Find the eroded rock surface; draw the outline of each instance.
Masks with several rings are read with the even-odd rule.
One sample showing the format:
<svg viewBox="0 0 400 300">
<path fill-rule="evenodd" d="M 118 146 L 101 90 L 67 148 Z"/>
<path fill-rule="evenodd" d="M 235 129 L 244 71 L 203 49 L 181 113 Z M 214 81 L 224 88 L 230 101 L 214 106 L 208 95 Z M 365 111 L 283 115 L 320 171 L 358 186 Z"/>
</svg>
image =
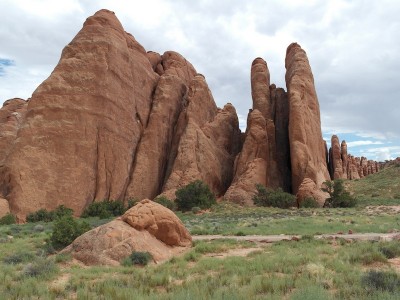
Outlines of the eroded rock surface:
<svg viewBox="0 0 400 300">
<path fill-rule="evenodd" d="M 149 200 L 143 200 L 125 213 L 122 217 L 91 230 L 79 237 L 70 245 L 61 252 L 66 253 L 71 253 L 73 257 L 87 265 L 119 265 L 122 260 L 134 251 L 149 252 L 152 256 L 155 263 L 159 263 L 167 260 L 185 251 L 191 247 L 191 237 L 187 230 L 179 219 L 174 213 L 161 205 Z"/>
<path fill-rule="evenodd" d="M 305 51 L 298 44 L 294 43 L 287 48 L 285 63 L 286 71 L 286 83 L 288 91 L 289 105 L 289 134 L 292 176 L 292 190 L 295 195 L 298 191 L 300 186 L 306 178 L 311 179 L 319 189 L 323 182 L 330 179 L 326 163 L 324 142 L 322 138 L 319 104 L 315 89 L 313 75 Z"/>
</svg>

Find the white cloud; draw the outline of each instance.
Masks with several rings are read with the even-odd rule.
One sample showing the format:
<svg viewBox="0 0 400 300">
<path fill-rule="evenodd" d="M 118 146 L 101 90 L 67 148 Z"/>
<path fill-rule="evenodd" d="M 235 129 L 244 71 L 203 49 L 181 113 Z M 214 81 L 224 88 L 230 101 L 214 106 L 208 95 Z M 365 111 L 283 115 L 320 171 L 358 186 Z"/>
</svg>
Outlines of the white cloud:
<svg viewBox="0 0 400 300">
<path fill-rule="evenodd" d="M 371 145 L 381 145 L 384 143 L 380 141 L 376 141 L 364 140 L 362 141 L 355 141 L 347 142 L 347 147 L 349 148 L 362 146 Z"/>
</svg>

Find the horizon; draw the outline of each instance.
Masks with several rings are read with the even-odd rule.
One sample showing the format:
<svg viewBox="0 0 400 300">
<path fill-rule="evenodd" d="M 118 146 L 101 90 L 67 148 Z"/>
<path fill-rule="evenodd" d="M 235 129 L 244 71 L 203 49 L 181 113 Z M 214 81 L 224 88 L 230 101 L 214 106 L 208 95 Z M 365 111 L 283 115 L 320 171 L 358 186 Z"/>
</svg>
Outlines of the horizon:
<svg viewBox="0 0 400 300">
<path fill-rule="evenodd" d="M 369 8 L 377 14 L 364 16 L 365 5 L 358 1 L 350 4 L 345 1 L 330 1 L 323 4 L 309 4 L 287 1 L 282 4 L 270 3 L 278 12 L 290 7 L 288 14 L 305 10 L 306 16 L 292 15 L 287 23 L 267 13 L 265 19 L 261 18 L 264 6 L 257 10 L 257 5 L 231 7 L 224 1 L 213 5 L 206 1 L 178 6 L 169 1 L 151 1 L 139 7 L 119 1 L 105 5 L 105 0 L 96 3 L 74 0 L 61 4 L 48 1 L 15 1 L 1 0 L 3 25 L 0 36 L 4 46 L 0 50 L 0 102 L 16 97 L 28 99 L 38 85 L 48 77 L 56 65 L 63 49 L 81 29 L 85 19 L 104 7 L 115 12 L 125 30 L 133 35 L 146 50 L 162 53 L 168 50 L 177 51 L 190 61 L 199 73 L 204 74 L 217 105 L 221 107 L 230 101 L 236 108 L 242 131 L 245 129 L 248 109 L 252 107 L 250 84 L 250 67 L 253 59 L 259 56 L 266 60 L 271 74 L 271 82 L 286 89 L 284 81 L 284 58 L 287 46 L 296 40 L 307 53 L 314 76 L 315 85 L 320 105 L 323 138 L 330 144 L 332 134 L 338 135 L 340 141 L 346 140 L 349 154 L 379 161 L 400 157 L 400 131 L 397 120 L 400 113 L 396 100 L 400 95 L 398 89 L 400 79 L 395 77 L 399 61 L 396 56 L 400 49 L 393 37 L 400 22 L 395 19 L 396 11 L 400 13 L 400 3 L 395 7 L 382 5 L 376 10 Z M 367 38 L 361 34 L 369 28 L 374 29 Z M 187 18 L 177 18 L 179 13 L 187 12 Z M 148 21 L 150 12 L 158 22 Z M 369 81 L 372 74 L 377 79 L 372 85 Z M 358 15 L 350 15 L 355 11 L 363 11 Z M 357 32 L 358 25 L 369 25 L 365 28 L 361 26 Z M 323 39 L 328 34 L 333 35 L 328 39 Z M 367 56 L 366 49 L 373 54 Z M 290 24 L 291 19 L 298 25 Z M 377 45 L 378 37 L 381 44 Z"/>
</svg>

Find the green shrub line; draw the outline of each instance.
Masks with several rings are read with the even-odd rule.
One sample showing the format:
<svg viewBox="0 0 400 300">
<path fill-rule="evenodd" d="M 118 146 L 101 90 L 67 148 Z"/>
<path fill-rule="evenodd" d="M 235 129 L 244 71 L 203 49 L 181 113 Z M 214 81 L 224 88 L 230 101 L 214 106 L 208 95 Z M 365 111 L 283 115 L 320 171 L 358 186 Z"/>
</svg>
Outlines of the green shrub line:
<svg viewBox="0 0 400 300">
<path fill-rule="evenodd" d="M 30 223 L 39 222 L 51 222 L 55 220 L 64 216 L 72 216 L 74 211 L 70 208 L 63 206 L 65 205 L 60 205 L 53 211 L 48 211 L 45 209 L 40 209 L 35 212 L 28 214 L 26 218 L 26 221 Z"/>
<path fill-rule="evenodd" d="M 254 195 L 253 200 L 254 204 L 258 206 L 272 207 L 283 208 L 289 208 L 297 205 L 295 201 L 296 197 L 293 195 L 285 192 L 280 188 L 274 190 L 270 188 L 266 188 L 266 187 L 260 184 L 256 184 L 257 193 Z"/>
<path fill-rule="evenodd" d="M 167 208 L 171 210 L 175 210 L 176 208 L 176 204 L 165 196 L 159 196 L 155 198 L 154 201 L 155 202 L 162 205 Z"/>
</svg>

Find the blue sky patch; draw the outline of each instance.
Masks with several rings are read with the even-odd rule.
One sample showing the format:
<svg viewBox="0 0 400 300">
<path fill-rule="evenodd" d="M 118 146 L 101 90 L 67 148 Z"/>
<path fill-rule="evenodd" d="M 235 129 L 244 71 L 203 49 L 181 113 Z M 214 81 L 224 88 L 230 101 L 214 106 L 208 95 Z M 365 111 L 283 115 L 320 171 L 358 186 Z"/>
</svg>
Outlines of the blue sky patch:
<svg viewBox="0 0 400 300">
<path fill-rule="evenodd" d="M 0 76 L 4 76 L 5 74 L 5 69 L 8 67 L 16 65 L 14 64 L 16 63 L 12 60 L 4 58 L 0 58 Z"/>
</svg>

